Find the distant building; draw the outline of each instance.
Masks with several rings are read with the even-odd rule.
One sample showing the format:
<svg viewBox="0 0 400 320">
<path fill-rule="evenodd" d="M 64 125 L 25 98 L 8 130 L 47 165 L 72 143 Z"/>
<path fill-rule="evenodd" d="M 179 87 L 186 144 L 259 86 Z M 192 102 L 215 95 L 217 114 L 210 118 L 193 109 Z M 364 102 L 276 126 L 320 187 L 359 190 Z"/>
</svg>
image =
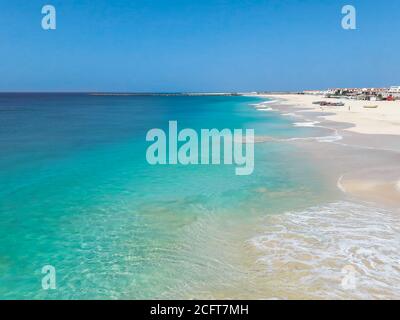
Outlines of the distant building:
<svg viewBox="0 0 400 320">
<path fill-rule="evenodd" d="M 322 95 L 326 92 L 325 91 L 315 90 L 305 90 L 304 89 L 303 94 L 312 95 Z"/>
<path fill-rule="evenodd" d="M 400 93 L 400 86 L 391 86 L 389 90 L 387 91 L 390 93 Z"/>
<path fill-rule="evenodd" d="M 400 100 L 400 86 L 392 86 L 389 88 L 332 88 L 324 91 L 316 90 L 307 90 L 303 91 L 303 94 L 314 95 L 323 95 L 326 97 L 343 97 L 348 99 L 365 100 L 377 101 L 380 100 Z"/>
</svg>

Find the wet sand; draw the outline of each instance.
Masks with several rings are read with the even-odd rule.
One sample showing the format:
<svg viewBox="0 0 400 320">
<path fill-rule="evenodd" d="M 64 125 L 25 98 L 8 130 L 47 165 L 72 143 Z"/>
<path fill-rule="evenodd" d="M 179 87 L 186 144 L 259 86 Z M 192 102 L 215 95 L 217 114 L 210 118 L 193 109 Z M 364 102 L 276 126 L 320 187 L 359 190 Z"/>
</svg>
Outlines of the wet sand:
<svg viewBox="0 0 400 320">
<path fill-rule="evenodd" d="M 348 130 L 353 124 L 326 120 L 327 113 L 278 101 L 254 107 L 263 112 L 277 112 L 292 119 L 293 125 L 315 129 L 315 135 L 304 137 L 282 138 L 262 136 L 255 137 L 254 141 L 241 141 L 245 143 L 288 143 L 297 146 L 299 161 L 309 161 L 328 187 L 329 198 L 323 198 L 315 205 L 269 215 L 267 207 L 264 215 L 249 216 L 241 221 L 231 220 L 228 227 L 226 220 L 204 221 L 190 231 L 191 235 L 204 228 L 204 236 L 199 237 L 199 251 L 208 247 L 201 242 L 213 238 L 213 248 L 220 247 L 224 255 L 223 271 L 215 269 L 215 279 L 211 282 L 205 282 L 193 292 L 182 296 L 186 298 L 223 299 L 398 299 L 400 295 L 400 196 L 400 152 L 399 137 L 395 135 L 362 134 Z M 253 192 L 261 197 L 274 196 L 272 191 L 265 187 L 259 187 Z"/>
<path fill-rule="evenodd" d="M 306 127 L 314 127 L 326 132 L 326 136 L 338 137 L 337 141 L 327 141 L 312 139 L 293 139 L 288 142 L 297 144 L 304 150 L 311 153 L 318 167 L 322 168 L 322 172 L 343 192 L 350 196 L 366 201 L 375 202 L 385 206 L 389 206 L 396 211 L 400 206 L 400 127 L 395 123 L 390 129 L 391 133 L 395 132 L 399 135 L 391 134 L 369 134 L 354 132 L 355 124 L 351 123 L 332 121 L 334 113 L 327 111 L 322 112 L 316 108 L 310 108 L 308 104 L 292 105 L 293 101 L 283 96 L 271 96 L 278 102 L 267 105 L 274 112 L 278 112 L 285 116 L 292 117 L 294 122 L 298 125 Z M 363 127 L 362 131 L 376 131 L 376 122 L 372 128 Z M 260 137 L 260 141 L 268 141 L 267 137 Z M 386 123 L 382 121 L 381 126 L 385 127 Z M 394 132 L 394 127 L 399 128 Z M 379 121 L 377 117 L 374 121 Z"/>
<path fill-rule="evenodd" d="M 239 296 L 243 298 L 270 299 L 398 299 L 400 294 L 400 137 L 396 134 L 363 134 L 350 129 L 356 127 L 351 123 L 332 121 L 328 112 L 282 102 L 281 97 L 273 97 L 277 102 L 267 104 L 270 112 L 277 112 L 292 119 L 295 126 L 314 127 L 318 133 L 314 138 L 270 139 L 261 136 L 258 141 L 268 143 L 280 142 L 295 144 L 301 152 L 309 155 L 309 160 L 331 188 L 333 200 L 315 206 L 266 217 L 260 221 L 253 237 L 249 239 L 245 250 L 251 284 L 251 289 L 233 292 L 231 296 Z"/>
</svg>

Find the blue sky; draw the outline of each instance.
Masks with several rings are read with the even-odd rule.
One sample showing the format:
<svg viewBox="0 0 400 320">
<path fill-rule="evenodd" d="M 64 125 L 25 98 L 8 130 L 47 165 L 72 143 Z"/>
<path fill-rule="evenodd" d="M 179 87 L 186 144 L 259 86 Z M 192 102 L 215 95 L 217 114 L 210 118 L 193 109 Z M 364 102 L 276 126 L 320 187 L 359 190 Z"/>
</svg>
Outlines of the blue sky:
<svg viewBox="0 0 400 320">
<path fill-rule="evenodd" d="M 266 0 L 262 1 L 234 0 L 146 0 L 45 0 L 0 0 L 0 91 L 206 91 L 295 90 L 334 87 L 356 87 L 400 85 L 400 1 L 396 0 L 324 0 Z M 57 11 L 57 30 L 45 32 L 41 27 L 41 7 L 46 4 L 53 4 Z M 341 25 L 341 8 L 348 3 L 357 8 L 357 30 L 342 30 Z"/>
</svg>

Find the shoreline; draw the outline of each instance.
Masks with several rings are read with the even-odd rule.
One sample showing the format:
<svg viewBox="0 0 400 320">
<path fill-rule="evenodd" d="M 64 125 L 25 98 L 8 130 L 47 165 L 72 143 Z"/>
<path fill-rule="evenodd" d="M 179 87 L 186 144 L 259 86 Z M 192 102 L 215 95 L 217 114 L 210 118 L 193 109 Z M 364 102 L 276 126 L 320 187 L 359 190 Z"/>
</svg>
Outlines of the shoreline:
<svg viewBox="0 0 400 320">
<path fill-rule="evenodd" d="M 273 141 L 294 144 L 304 156 L 297 161 L 308 161 L 324 182 L 331 197 L 309 207 L 290 210 L 278 215 L 267 216 L 259 222 L 256 235 L 248 241 L 251 257 L 255 264 L 249 266 L 252 273 L 256 274 L 257 279 L 254 292 L 256 298 L 265 298 L 265 291 L 274 299 L 394 299 L 399 296 L 398 241 L 398 232 L 400 225 L 400 147 L 398 143 L 400 131 L 393 130 L 395 126 L 390 127 L 392 135 L 375 131 L 386 122 L 374 119 L 374 126 L 368 128 L 363 120 L 360 126 L 344 121 L 334 121 L 336 113 L 330 107 L 323 110 L 311 104 L 300 104 L 290 95 L 280 96 L 274 95 L 262 96 L 258 97 L 273 99 L 253 107 L 260 111 L 275 112 L 289 119 L 294 126 L 316 131 L 310 136 L 285 139 L 273 139 L 261 136 L 265 143 Z M 352 271 L 356 280 L 356 286 L 350 290 L 346 287 L 344 280 L 348 270 Z M 366 130 L 368 134 L 357 132 Z"/>
<path fill-rule="evenodd" d="M 292 139 L 286 142 L 301 144 L 302 148 L 312 153 L 318 165 L 322 166 L 322 171 L 330 177 L 338 190 L 347 195 L 363 201 L 371 202 L 391 208 L 397 211 L 400 206 L 400 146 L 398 142 L 400 131 L 400 101 L 395 102 L 377 101 L 358 101 L 339 99 L 324 99 L 320 96 L 313 96 L 289 94 L 285 95 L 257 95 L 258 97 L 272 99 L 256 109 L 263 111 L 278 112 L 283 116 L 293 117 L 293 125 L 303 127 L 313 127 L 317 129 L 333 131 L 333 135 L 329 134 L 325 137 L 314 137 L 307 139 Z M 319 106 L 311 103 L 318 100 L 326 100 L 334 102 L 345 102 L 345 107 Z M 366 105 L 378 105 L 378 109 L 367 109 L 362 107 Z"/>
<path fill-rule="evenodd" d="M 305 112 L 317 112 L 322 113 L 321 118 L 327 120 L 335 122 L 351 124 L 353 126 L 346 129 L 348 131 L 366 134 L 389 135 L 400 135 L 400 101 L 368 101 L 352 100 L 341 98 L 325 98 L 320 95 L 310 95 L 289 94 L 285 95 L 257 95 L 260 97 L 271 98 L 279 102 L 283 105 L 289 105 L 294 106 L 297 110 L 306 109 Z M 328 106 L 321 106 L 313 104 L 314 101 L 322 101 L 333 102 L 341 102 L 346 105 L 342 107 Z M 364 106 L 377 106 L 377 108 L 364 108 Z"/>
</svg>

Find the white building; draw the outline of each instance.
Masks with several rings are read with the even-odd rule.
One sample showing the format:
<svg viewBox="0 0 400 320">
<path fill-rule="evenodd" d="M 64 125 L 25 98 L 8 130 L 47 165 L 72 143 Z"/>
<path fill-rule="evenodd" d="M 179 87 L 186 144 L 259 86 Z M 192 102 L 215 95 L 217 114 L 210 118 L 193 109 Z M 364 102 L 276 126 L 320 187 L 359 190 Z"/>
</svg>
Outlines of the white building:
<svg viewBox="0 0 400 320">
<path fill-rule="evenodd" d="M 400 93 L 400 86 L 391 86 L 389 90 L 389 93 Z"/>
<path fill-rule="evenodd" d="M 325 91 L 315 90 L 305 90 L 304 89 L 303 94 L 310 95 L 322 95 L 326 92 Z"/>
</svg>

